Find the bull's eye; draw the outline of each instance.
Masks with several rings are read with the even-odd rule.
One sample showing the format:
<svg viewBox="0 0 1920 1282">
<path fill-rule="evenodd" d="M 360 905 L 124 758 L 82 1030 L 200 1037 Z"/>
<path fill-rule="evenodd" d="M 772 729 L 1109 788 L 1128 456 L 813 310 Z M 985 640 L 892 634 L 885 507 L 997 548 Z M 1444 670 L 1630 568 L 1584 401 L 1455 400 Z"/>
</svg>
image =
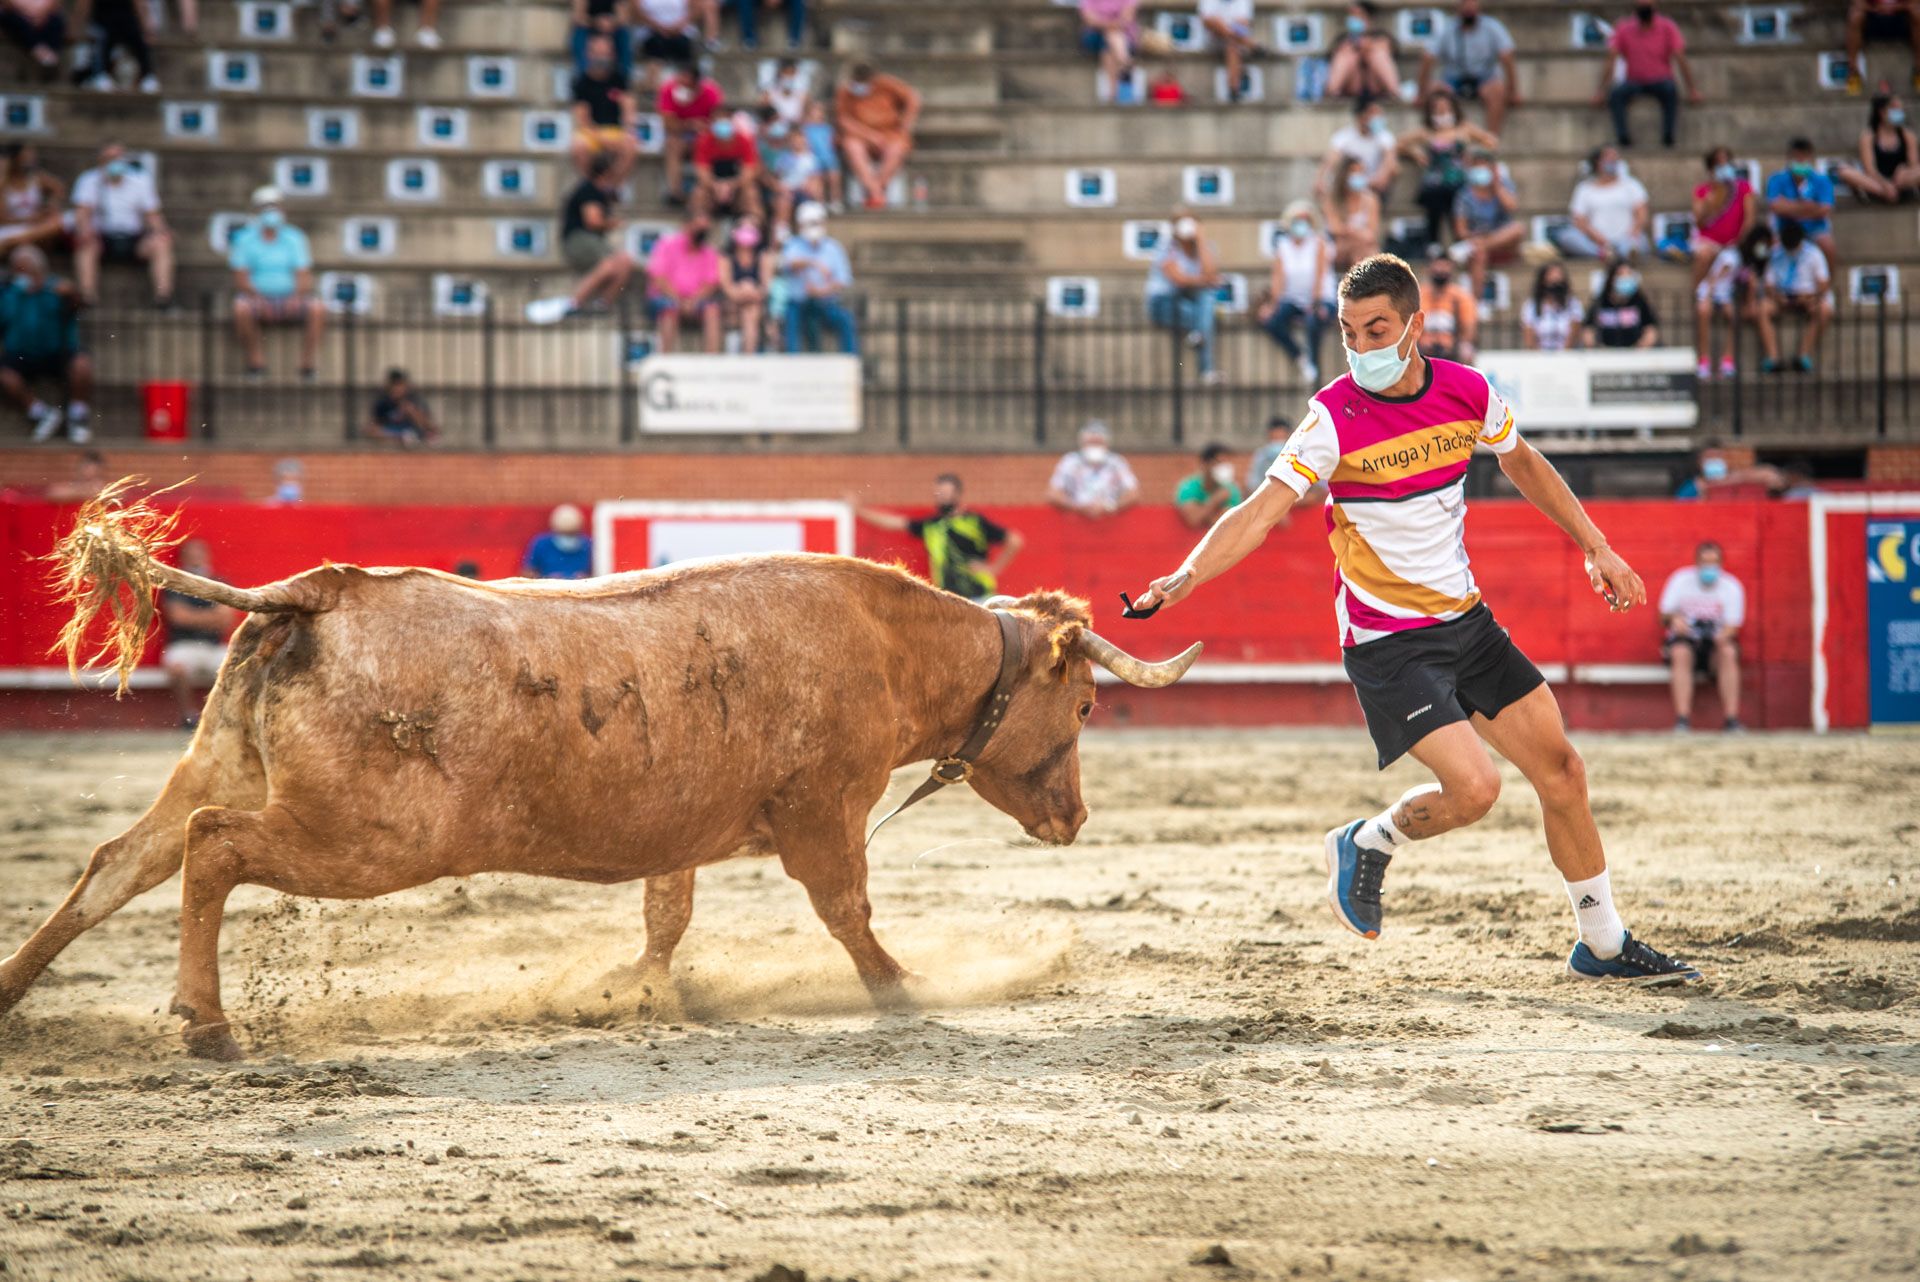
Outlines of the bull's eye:
<svg viewBox="0 0 1920 1282">
<path fill-rule="evenodd" d="M 1092 702 L 1086 702 L 1081 705 L 1078 710 L 1079 718 L 1084 721 L 1090 716 L 1094 706 Z"/>
</svg>

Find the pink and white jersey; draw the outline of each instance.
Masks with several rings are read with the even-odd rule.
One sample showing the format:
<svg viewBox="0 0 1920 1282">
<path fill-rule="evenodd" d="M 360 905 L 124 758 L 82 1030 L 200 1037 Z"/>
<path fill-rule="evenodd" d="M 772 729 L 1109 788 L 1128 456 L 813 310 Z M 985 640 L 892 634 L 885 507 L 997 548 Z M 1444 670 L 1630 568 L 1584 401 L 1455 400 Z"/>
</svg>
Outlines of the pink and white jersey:
<svg viewBox="0 0 1920 1282">
<path fill-rule="evenodd" d="M 1476 369 L 1450 361 L 1428 358 L 1428 384 L 1418 395 L 1399 399 L 1370 395 L 1345 374 L 1322 389 L 1267 474 L 1300 494 L 1324 480 L 1330 488 L 1325 514 L 1336 565 L 1335 609 L 1342 647 L 1360 645 L 1396 633 L 1456 620 L 1480 601 L 1464 543 L 1465 506 L 1463 480 L 1476 445 L 1504 455 L 1519 442 L 1510 410 Z"/>
</svg>

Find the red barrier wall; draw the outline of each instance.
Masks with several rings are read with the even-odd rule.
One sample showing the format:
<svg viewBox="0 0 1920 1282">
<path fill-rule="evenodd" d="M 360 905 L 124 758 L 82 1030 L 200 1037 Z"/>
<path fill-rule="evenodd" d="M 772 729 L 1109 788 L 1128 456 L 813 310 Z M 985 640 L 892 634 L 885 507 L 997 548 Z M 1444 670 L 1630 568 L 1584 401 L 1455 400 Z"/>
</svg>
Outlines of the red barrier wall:
<svg viewBox="0 0 1920 1282">
<path fill-rule="evenodd" d="M 1168 508 L 1141 508 L 1097 524 L 1040 507 L 991 508 L 993 517 L 1024 532 L 1028 549 L 1004 579 L 1005 590 L 1064 586 L 1092 600 L 1101 630 L 1144 655 L 1159 658 L 1197 639 L 1208 643 L 1208 662 L 1338 662 L 1331 609 L 1332 566 L 1320 512 L 1302 512 L 1235 573 L 1189 602 L 1150 621 L 1120 621 L 1117 595 L 1175 567 L 1195 538 Z M 1746 720 L 1760 726 L 1804 726 L 1809 722 L 1810 608 L 1805 507 L 1759 502 L 1608 502 L 1589 506 L 1615 546 L 1646 578 L 1651 596 L 1703 537 L 1723 543 L 1728 567 L 1748 588 Z M 526 541 L 546 522 L 546 507 L 284 507 L 196 501 L 187 504 L 184 529 L 210 542 L 221 577 L 242 585 L 269 581 L 330 560 L 366 564 L 418 564 L 448 569 L 461 560 L 477 561 L 488 578 L 513 574 Z M 1658 622 L 1652 610 L 1613 616 L 1586 587 L 1577 550 L 1530 505 L 1482 500 L 1470 508 L 1468 540 L 1477 578 L 1493 610 L 1537 663 L 1577 665 L 1657 662 Z M 40 666 L 62 619 L 45 592 L 42 557 L 72 512 L 59 504 L 0 501 L 0 668 Z M 1147 695 L 1118 689 L 1103 697 L 1111 716 L 1140 723 L 1253 724 L 1357 720 L 1351 694 L 1343 685 L 1266 687 L 1187 685 Z M 1657 687 L 1574 687 L 1561 691 L 1571 721 L 1586 726 L 1659 726 L 1668 720 L 1664 691 Z M 914 541 L 862 527 L 857 551 L 924 571 L 924 557 Z M 0 720 L 22 721 L 17 698 L 0 706 Z"/>
</svg>

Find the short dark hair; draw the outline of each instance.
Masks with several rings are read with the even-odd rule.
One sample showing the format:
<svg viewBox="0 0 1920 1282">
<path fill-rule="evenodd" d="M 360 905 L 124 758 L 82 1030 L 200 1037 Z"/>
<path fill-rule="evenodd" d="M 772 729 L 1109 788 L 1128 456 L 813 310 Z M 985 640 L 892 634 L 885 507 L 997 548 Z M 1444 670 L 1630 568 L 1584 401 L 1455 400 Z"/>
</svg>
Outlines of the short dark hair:
<svg viewBox="0 0 1920 1282">
<path fill-rule="evenodd" d="M 407 381 L 406 371 L 400 367 L 392 367 L 387 371 L 386 380 L 388 384 Z"/>
<path fill-rule="evenodd" d="M 105 456 L 97 449 L 87 449 L 81 456 L 83 461 L 100 466 L 104 466 L 106 462 Z"/>
<path fill-rule="evenodd" d="M 1371 18 L 1378 16 L 1378 5 L 1372 0 L 1355 0 L 1355 6 Z"/>
<path fill-rule="evenodd" d="M 1362 92 L 1354 101 L 1352 108 L 1353 115 L 1357 117 L 1363 114 L 1373 107 L 1378 100 L 1370 94 Z"/>
<path fill-rule="evenodd" d="M 871 80 L 875 73 L 872 64 L 864 61 L 853 64 L 849 73 L 849 80 L 856 82 L 865 82 Z"/>
<path fill-rule="evenodd" d="M 961 478 L 957 473 L 945 472 L 936 476 L 935 484 L 949 484 L 956 490 L 963 490 L 964 486 Z"/>
<path fill-rule="evenodd" d="M 1230 454 L 1229 448 L 1217 442 L 1208 444 L 1200 452 L 1199 457 L 1202 464 L 1210 464 Z"/>
<path fill-rule="evenodd" d="M 1814 153 L 1815 147 L 1811 140 L 1804 136 L 1796 136 L 1789 141 L 1787 148 L 1788 153 Z"/>
<path fill-rule="evenodd" d="M 1717 158 L 1725 153 L 1730 162 L 1732 158 L 1731 149 L 1725 143 L 1714 146 L 1707 151 L 1703 158 L 1704 167 L 1711 173 L 1717 166 Z"/>
<path fill-rule="evenodd" d="M 1403 317 L 1409 317 L 1420 308 L 1420 292 L 1418 280 L 1408 263 L 1398 256 L 1388 253 L 1377 253 L 1358 262 L 1347 272 L 1339 287 L 1339 296 L 1342 301 L 1355 301 L 1386 295 L 1397 313 Z"/>
<path fill-rule="evenodd" d="M 1290 431 L 1293 425 L 1293 421 L 1284 415 L 1274 414 L 1269 417 L 1265 429 L 1270 433 L 1277 431 Z"/>
<path fill-rule="evenodd" d="M 1781 218 L 1778 233 L 1779 242 L 1782 249 L 1790 253 L 1798 249 L 1805 240 L 1806 236 L 1805 227 L 1800 221 L 1790 218 Z"/>
<path fill-rule="evenodd" d="M 588 162 L 587 175 L 590 180 L 602 178 L 612 171 L 614 163 L 614 158 L 610 151 L 600 150 L 595 153 Z"/>
<path fill-rule="evenodd" d="M 1717 541 L 1709 539 L 1700 541 L 1696 546 L 1695 551 L 1696 558 L 1710 551 L 1725 556 L 1722 547 Z"/>
</svg>

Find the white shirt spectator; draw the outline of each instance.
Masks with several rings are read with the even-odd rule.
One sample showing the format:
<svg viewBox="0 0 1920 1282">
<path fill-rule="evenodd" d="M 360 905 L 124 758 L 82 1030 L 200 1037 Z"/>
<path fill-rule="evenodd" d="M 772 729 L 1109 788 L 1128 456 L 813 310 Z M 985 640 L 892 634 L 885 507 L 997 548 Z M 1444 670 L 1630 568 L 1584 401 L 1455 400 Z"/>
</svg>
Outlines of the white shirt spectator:
<svg viewBox="0 0 1920 1282">
<path fill-rule="evenodd" d="M 1604 247 L 1624 244 L 1634 237 L 1636 211 L 1648 203 L 1648 192 L 1637 179 L 1623 175 L 1611 182 L 1602 183 L 1590 178 L 1580 182 L 1574 190 L 1570 206 L 1572 214 L 1589 222 L 1598 233 Z"/>
<path fill-rule="evenodd" d="M 1389 131 L 1363 130 L 1350 123 L 1336 130 L 1330 140 L 1330 148 L 1358 161 L 1368 180 L 1372 179 L 1395 147 L 1395 136 Z"/>
<path fill-rule="evenodd" d="M 1275 257 L 1280 261 L 1283 282 L 1279 300 L 1307 308 L 1318 302 L 1332 302 L 1335 298 L 1332 243 L 1318 232 L 1299 240 L 1285 234 L 1275 242 Z M 1321 257 L 1322 248 L 1326 250 L 1324 264 Z"/>
<path fill-rule="evenodd" d="M 1254 15 L 1254 0 L 1198 0 L 1197 13 L 1201 19 L 1220 21 L 1239 32 L 1250 33 Z"/>
<path fill-rule="evenodd" d="M 779 118 L 791 125 L 799 125 L 803 120 L 811 94 L 811 82 L 809 68 L 798 68 L 784 82 L 778 75 L 769 81 L 764 92 L 769 105 L 773 106 Z"/>
<path fill-rule="evenodd" d="M 83 172 L 76 181 L 72 193 L 72 205 L 92 211 L 96 231 L 104 235 L 139 236 L 147 231 L 147 215 L 161 208 L 151 175 L 141 170 L 129 170 L 116 182 L 110 182 L 100 168 Z"/>
<path fill-rule="evenodd" d="M 1090 463 L 1081 452 L 1075 451 L 1062 456 L 1050 479 L 1050 486 L 1062 492 L 1070 503 L 1080 507 L 1093 506 L 1116 507 L 1139 488 L 1137 479 L 1123 456 L 1110 452 L 1098 463 Z"/>
<path fill-rule="evenodd" d="M 1802 298 L 1826 293 L 1830 282 L 1830 270 L 1824 254 L 1812 240 L 1802 241 L 1798 249 L 1790 252 L 1781 247 L 1772 254 L 1766 272 L 1766 283 L 1789 297 Z"/>
<path fill-rule="evenodd" d="M 1664 617 L 1680 616 L 1691 626 L 1710 621 L 1718 630 L 1735 629 L 1744 625 L 1746 611 L 1744 589 L 1734 576 L 1722 569 L 1713 585 L 1702 584 L 1696 566 L 1686 566 L 1674 572 L 1666 582 L 1659 600 L 1659 612 Z"/>
<path fill-rule="evenodd" d="M 1544 307 L 1538 306 L 1531 296 L 1523 303 L 1521 319 L 1523 326 L 1533 333 L 1539 351 L 1565 351 L 1571 346 L 1573 335 L 1585 320 L 1584 306 L 1578 298 L 1570 296 L 1562 306 L 1550 302 Z"/>
<path fill-rule="evenodd" d="M 670 34 L 678 33 L 686 29 L 691 21 L 691 0 L 638 0 L 642 26 L 654 31 Z"/>
</svg>

